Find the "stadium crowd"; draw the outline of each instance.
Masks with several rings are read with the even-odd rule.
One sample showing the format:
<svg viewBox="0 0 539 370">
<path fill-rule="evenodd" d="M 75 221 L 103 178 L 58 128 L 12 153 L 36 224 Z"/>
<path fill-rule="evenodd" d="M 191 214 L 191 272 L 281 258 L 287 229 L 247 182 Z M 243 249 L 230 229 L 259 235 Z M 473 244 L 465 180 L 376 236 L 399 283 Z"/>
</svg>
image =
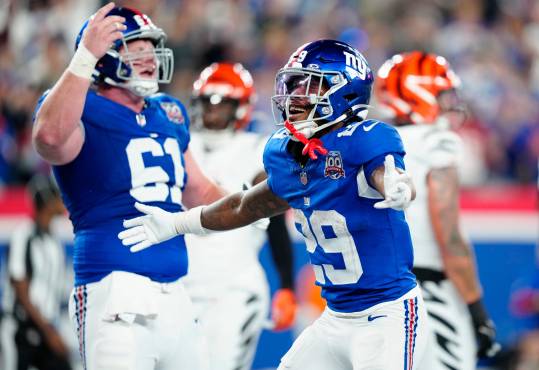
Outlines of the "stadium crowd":
<svg viewBox="0 0 539 370">
<path fill-rule="evenodd" d="M 175 72 L 173 83 L 166 87 L 168 91 L 188 102 L 192 84 L 202 67 L 213 61 L 225 60 L 242 61 L 253 73 L 258 92 L 258 122 L 252 129 L 265 132 L 272 132 L 270 99 L 275 73 L 295 46 L 318 37 L 337 38 L 349 42 L 365 54 L 374 70 L 388 57 L 404 50 L 421 49 L 445 55 L 463 81 L 462 95 L 468 104 L 470 115 L 460 131 L 467 144 L 466 166 L 463 181 L 465 185 L 479 185 L 488 182 L 507 182 L 530 183 L 536 178 L 539 149 L 539 40 L 539 4 L 533 1 L 521 0 L 423 0 L 411 2 L 403 0 L 331 0 L 320 2 L 301 0 L 204 0 L 194 1 L 158 0 L 154 1 L 130 0 L 117 3 L 139 8 L 165 29 L 169 37 L 168 44 L 175 52 Z M 30 143 L 31 120 L 36 101 L 40 94 L 59 77 L 73 54 L 73 39 L 85 17 L 105 2 L 94 0 L 31 0 L 19 1 L 7 0 L 0 3 L 0 184 L 24 184 L 35 172 L 48 172 L 48 167 L 37 156 Z"/>
</svg>

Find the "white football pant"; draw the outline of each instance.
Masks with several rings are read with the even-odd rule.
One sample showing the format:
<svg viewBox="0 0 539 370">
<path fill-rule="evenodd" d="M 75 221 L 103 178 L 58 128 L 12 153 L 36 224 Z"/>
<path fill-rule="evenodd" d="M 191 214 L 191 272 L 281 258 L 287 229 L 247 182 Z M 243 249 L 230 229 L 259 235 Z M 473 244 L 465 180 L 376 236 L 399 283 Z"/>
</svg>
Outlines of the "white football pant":
<svg viewBox="0 0 539 370">
<path fill-rule="evenodd" d="M 327 308 L 313 324 L 305 329 L 282 359 L 278 370 L 330 370 L 406 370 L 417 369 L 417 365 L 425 351 L 427 338 L 426 313 L 419 289 L 417 287 L 398 300 L 380 304 L 361 312 L 349 314 L 337 313 Z"/>
<path fill-rule="evenodd" d="M 180 280 L 170 283 L 158 283 L 139 275 L 127 272 L 115 271 L 98 282 L 76 287 L 70 297 L 69 312 L 77 333 L 84 370 L 207 370 L 207 361 L 204 342 L 198 326 L 195 322 L 192 304 Z"/>
</svg>

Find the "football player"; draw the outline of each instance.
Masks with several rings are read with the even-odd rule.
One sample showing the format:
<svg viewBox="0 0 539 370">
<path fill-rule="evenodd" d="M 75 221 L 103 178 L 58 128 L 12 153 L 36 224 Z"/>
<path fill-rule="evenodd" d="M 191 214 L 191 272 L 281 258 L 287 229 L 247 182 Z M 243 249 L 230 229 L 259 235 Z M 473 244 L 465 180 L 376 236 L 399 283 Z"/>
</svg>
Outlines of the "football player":
<svg viewBox="0 0 539 370">
<path fill-rule="evenodd" d="M 393 55 L 378 71 L 375 92 L 380 107 L 391 115 L 407 151 L 406 163 L 417 187 L 418 199 L 407 209 L 406 216 L 409 223 L 415 252 L 414 271 L 422 288 L 430 322 L 431 336 L 427 353 L 420 368 L 428 370 L 447 369 L 471 370 L 476 368 L 477 358 L 494 355 L 500 346 L 495 341 L 495 330 L 482 301 L 482 293 L 476 270 L 473 251 L 459 228 L 459 184 L 457 167 L 462 140 L 449 128 L 464 118 L 464 110 L 456 92 L 460 85 L 460 80 L 443 57 L 418 51 Z"/>
<path fill-rule="evenodd" d="M 184 107 L 180 101 L 166 94 L 157 94 L 158 84 L 171 81 L 173 55 L 171 50 L 164 47 L 165 33 L 153 24 L 147 16 L 133 9 L 116 7 L 110 3 L 100 9 L 84 24 L 76 42 L 76 52 L 69 66 L 55 85 L 40 101 L 36 113 L 33 140 L 38 153 L 51 163 L 74 228 L 75 236 L 74 256 L 75 288 L 71 297 L 70 312 L 76 328 L 85 369 L 205 369 L 206 365 L 191 302 L 180 280 L 187 271 L 187 253 L 183 235 L 139 254 L 132 254 L 121 245 L 116 236 L 121 229 L 123 220 L 140 214 L 133 206 L 133 200 L 156 205 L 173 212 L 216 200 L 225 193 L 203 175 L 187 148 L 189 141 L 189 121 Z"/>
<path fill-rule="evenodd" d="M 293 53 L 288 62 L 276 75 L 276 93 L 273 99 L 277 121 L 285 126 L 274 134 L 267 143 L 264 154 L 264 163 L 268 178 L 248 191 L 231 195 L 209 206 L 196 208 L 183 213 L 174 213 L 155 207 L 136 205 L 148 215 L 126 221 L 119 237 L 133 249 L 139 250 L 179 234 L 190 233 L 200 234 L 242 226 L 261 218 L 281 213 L 292 206 L 297 229 L 304 236 L 317 282 L 328 305 L 322 316 L 302 333 L 282 360 L 279 369 L 387 369 L 391 370 L 416 369 L 424 350 L 426 340 L 425 311 L 419 288 L 411 270 L 413 262 L 412 243 L 403 210 L 415 196 L 412 182 L 404 171 L 404 151 L 400 137 L 394 128 L 380 121 L 366 119 L 373 80 L 373 73 L 361 53 L 345 43 L 333 40 L 319 40 L 303 45 Z"/>
<path fill-rule="evenodd" d="M 217 370 L 250 369 L 254 356 L 259 336 L 267 320 L 269 301 L 269 287 L 262 267 L 258 259 L 258 253 L 266 239 L 264 230 L 258 227 L 248 226 L 227 232 L 201 236 L 188 234 L 186 238 L 189 260 L 189 274 L 184 278 L 184 283 L 192 299 L 208 344 L 210 369 Z M 255 184 L 265 179 L 262 158 L 266 138 L 244 130 L 251 120 L 252 105 L 255 95 L 251 74 L 239 63 L 214 63 L 203 70 L 193 87 L 192 112 L 192 131 L 190 150 L 197 162 L 204 163 L 204 171 L 230 193 L 241 189 L 244 183 Z M 293 291 L 292 256 L 291 243 L 283 214 L 271 219 L 267 232 L 268 239 L 281 282 L 281 288 L 274 295 L 272 313 L 275 330 L 289 329 L 293 322 L 296 304 Z"/>
</svg>

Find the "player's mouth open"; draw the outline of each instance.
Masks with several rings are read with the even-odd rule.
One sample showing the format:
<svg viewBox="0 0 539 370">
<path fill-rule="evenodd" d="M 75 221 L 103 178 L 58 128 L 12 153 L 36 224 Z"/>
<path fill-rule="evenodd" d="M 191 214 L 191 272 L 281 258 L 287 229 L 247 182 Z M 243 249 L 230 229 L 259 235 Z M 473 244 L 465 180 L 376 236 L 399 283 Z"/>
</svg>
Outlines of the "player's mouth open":
<svg viewBox="0 0 539 370">
<path fill-rule="evenodd" d="M 292 121 L 296 121 L 306 119 L 311 107 L 301 106 L 290 106 L 289 111 L 289 119 Z"/>
<path fill-rule="evenodd" d="M 142 68 L 138 71 L 138 75 L 143 78 L 153 78 L 156 70 L 155 66 L 149 66 Z"/>
</svg>

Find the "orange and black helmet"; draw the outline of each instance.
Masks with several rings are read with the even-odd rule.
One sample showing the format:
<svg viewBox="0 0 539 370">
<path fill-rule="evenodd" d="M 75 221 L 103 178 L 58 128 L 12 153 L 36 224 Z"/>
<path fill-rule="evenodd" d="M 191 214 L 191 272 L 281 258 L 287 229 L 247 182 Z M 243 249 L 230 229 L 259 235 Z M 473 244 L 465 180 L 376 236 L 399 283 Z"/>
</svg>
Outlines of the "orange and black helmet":
<svg viewBox="0 0 539 370">
<path fill-rule="evenodd" d="M 245 127 L 250 122 L 255 96 L 255 92 L 252 77 L 248 70 L 244 68 L 242 64 L 238 63 L 213 63 L 202 71 L 199 77 L 193 84 L 193 100 L 204 98 L 219 97 L 219 100 L 226 99 L 236 102 L 237 106 L 232 120 L 234 125 L 234 129 L 240 129 Z"/>
<path fill-rule="evenodd" d="M 434 123 L 441 111 L 439 97 L 442 92 L 456 90 L 460 85 L 460 79 L 454 72 L 445 58 L 437 55 L 416 51 L 394 55 L 381 66 L 378 72 L 375 84 L 375 95 L 381 109 L 387 111 L 397 125 L 425 123 Z"/>
</svg>

